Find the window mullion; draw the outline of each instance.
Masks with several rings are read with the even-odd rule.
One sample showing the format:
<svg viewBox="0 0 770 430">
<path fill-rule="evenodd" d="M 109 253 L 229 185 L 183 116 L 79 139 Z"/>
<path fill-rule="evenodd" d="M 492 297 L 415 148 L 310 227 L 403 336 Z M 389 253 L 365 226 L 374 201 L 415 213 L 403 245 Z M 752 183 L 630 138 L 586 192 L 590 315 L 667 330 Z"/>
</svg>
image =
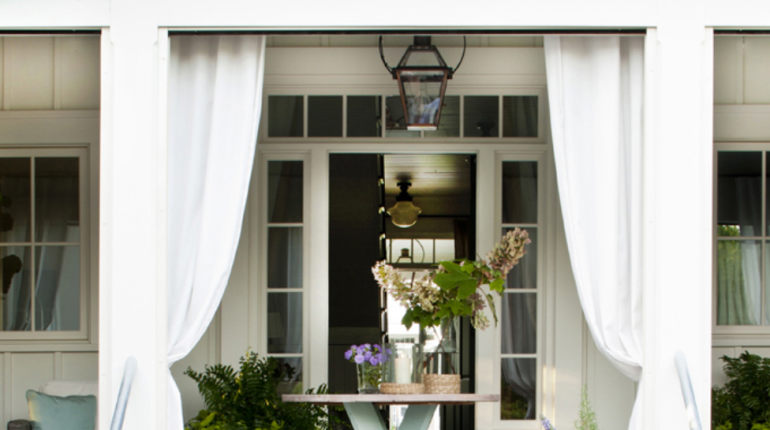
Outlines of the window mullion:
<svg viewBox="0 0 770 430">
<path fill-rule="evenodd" d="M 35 192 L 36 186 L 35 161 L 35 157 L 30 157 L 31 166 L 30 167 L 31 176 L 30 187 L 30 240 L 31 244 L 30 249 L 30 259 L 31 263 L 30 272 L 30 304 L 31 308 L 30 319 L 30 323 L 31 331 L 36 331 L 36 269 L 36 255 L 35 251 L 36 231 L 36 211 Z"/>
<path fill-rule="evenodd" d="M 761 239 L 760 256 L 761 260 L 760 287 L 760 326 L 767 324 L 765 318 L 766 312 L 765 305 L 766 301 L 765 282 L 766 271 L 765 262 L 765 242 L 764 238 L 766 235 L 766 197 L 767 167 L 766 152 L 762 152 L 761 201 L 761 225 L 762 231 L 760 235 Z"/>
</svg>

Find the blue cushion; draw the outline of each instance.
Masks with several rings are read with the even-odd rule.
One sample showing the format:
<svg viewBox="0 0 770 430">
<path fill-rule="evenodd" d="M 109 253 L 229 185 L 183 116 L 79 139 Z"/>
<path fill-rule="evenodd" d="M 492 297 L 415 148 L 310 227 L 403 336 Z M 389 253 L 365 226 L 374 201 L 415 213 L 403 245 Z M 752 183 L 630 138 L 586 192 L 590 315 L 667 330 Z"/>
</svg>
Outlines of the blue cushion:
<svg viewBox="0 0 770 430">
<path fill-rule="evenodd" d="M 26 394 L 32 427 L 33 430 L 93 430 L 95 425 L 97 406 L 96 397 L 92 395 L 82 396 L 71 396 L 63 397 L 47 395 L 33 390 L 28 390 Z"/>
</svg>

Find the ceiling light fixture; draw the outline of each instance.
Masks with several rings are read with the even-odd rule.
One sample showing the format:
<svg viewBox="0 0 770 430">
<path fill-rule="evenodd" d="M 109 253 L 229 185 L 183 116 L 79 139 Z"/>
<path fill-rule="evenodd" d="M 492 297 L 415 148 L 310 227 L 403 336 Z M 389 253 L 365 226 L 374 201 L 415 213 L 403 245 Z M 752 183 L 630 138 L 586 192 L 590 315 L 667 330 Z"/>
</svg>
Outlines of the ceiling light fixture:
<svg viewBox="0 0 770 430">
<path fill-rule="evenodd" d="M 431 36 L 414 36 L 414 44 L 409 46 L 400 61 L 397 67 L 393 68 L 389 67 L 384 57 L 382 42 L 382 35 L 379 39 L 379 46 L 381 58 L 385 67 L 394 79 L 398 81 L 401 99 L 408 130 L 437 130 L 441 112 L 443 106 L 447 80 L 451 79 L 463 61 L 466 47 L 465 36 L 462 56 L 457 66 L 453 69 L 447 66 L 436 46 L 432 45 Z"/>
<path fill-rule="evenodd" d="M 402 228 L 408 228 L 416 224 L 418 216 L 421 212 L 420 208 L 415 206 L 412 202 L 412 198 L 407 191 L 412 184 L 409 182 L 399 182 L 397 185 L 401 190 L 400 194 L 396 197 L 396 204 L 387 210 L 388 214 L 391 216 L 393 224 Z"/>
</svg>

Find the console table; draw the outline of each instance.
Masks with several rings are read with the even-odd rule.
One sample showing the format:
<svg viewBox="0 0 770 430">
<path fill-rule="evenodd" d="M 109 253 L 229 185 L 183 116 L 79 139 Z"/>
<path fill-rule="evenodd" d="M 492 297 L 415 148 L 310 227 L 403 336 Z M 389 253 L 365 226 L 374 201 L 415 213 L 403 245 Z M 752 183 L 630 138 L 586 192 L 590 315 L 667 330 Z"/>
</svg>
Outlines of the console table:
<svg viewBox="0 0 770 430">
<path fill-rule="evenodd" d="M 400 395 L 378 394 L 335 394 L 331 395 L 282 395 L 283 402 L 304 402 L 319 405 L 343 405 L 355 430 L 387 430 L 385 422 L 375 406 L 386 405 L 408 405 L 407 409 L 399 430 L 427 430 L 436 409 L 440 405 L 466 405 L 478 402 L 498 402 L 500 399 L 499 395 L 471 394 L 404 394 Z"/>
</svg>

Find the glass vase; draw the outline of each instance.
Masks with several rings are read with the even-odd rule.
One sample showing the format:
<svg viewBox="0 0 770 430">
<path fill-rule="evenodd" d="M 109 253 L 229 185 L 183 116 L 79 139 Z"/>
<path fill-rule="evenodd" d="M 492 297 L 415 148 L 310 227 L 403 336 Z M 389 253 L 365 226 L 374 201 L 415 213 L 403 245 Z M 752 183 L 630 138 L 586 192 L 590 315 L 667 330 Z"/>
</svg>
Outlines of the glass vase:
<svg viewBox="0 0 770 430">
<path fill-rule="evenodd" d="M 460 318 L 444 318 L 438 327 L 432 327 L 427 330 L 421 330 L 420 337 L 425 349 L 423 366 L 424 370 L 423 380 L 426 392 L 430 394 L 460 394 L 459 345 L 458 338 Z"/>
<path fill-rule="evenodd" d="M 382 366 L 378 364 L 377 366 L 370 364 L 367 360 L 362 363 L 356 365 L 357 373 L 358 394 L 374 394 L 379 393 L 379 389 L 382 372 Z"/>
<path fill-rule="evenodd" d="M 381 394 L 420 394 L 424 393 L 424 387 L 422 384 L 422 375 L 423 361 L 422 346 L 418 344 L 408 343 L 398 343 L 393 342 L 385 344 L 386 351 L 390 351 L 389 359 L 383 363 L 382 383 L 380 387 Z"/>
</svg>

